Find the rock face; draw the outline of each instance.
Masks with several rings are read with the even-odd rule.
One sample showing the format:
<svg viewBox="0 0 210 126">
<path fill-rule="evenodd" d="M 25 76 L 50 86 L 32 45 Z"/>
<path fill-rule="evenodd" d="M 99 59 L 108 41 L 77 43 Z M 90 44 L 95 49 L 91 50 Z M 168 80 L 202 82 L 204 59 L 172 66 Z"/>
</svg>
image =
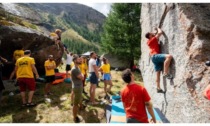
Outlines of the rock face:
<svg viewBox="0 0 210 126">
<path fill-rule="evenodd" d="M 36 66 L 38 70 L 39 74 L 44 74 L 44 63 L 47 58 L 49 54 L 53 55 L 56 62 L 56 65 L 59 65 L 61 61 L 62 56 L 64 51 L 63 48 L 58 49 L 53 40 L 50 39 L 49 36 L 47 36 L 39 32 L 25 27 L 19 26 L 13 25 L 15 26 L 0 26 L 0 38 L 1 42 L 0 47 L 0 52 L 1 56 L 2 56 L 9 60 L 8 61 L 12 62 L 13 52 L 14 52 L 17 45 L 22 45 L 24 50 L 31 50 L 32 54 L 31 56 L 35 58 Z M 8 77 L 12 70 L 12 67 L 10 67 L 14 64 L 9 64 L 5 66 L 3 71 L 3 75 Z M 62 47 L 62 45 L 59 46 Z"/>
<path fill-rule="evenodd" d="M 146 43 L 145 33 L 152 31 L 159 25 L 160 19 L 163 13 L 165 6 L 164 4 L 142 4 L 141 16 L 142 38 L 141 43 L 141 47 L 142 53 L 140 63 L 140 68 L 143 76 L 144 84 L 152 98 L 153 103 L 155 108 L 159 108 L 166 117 L 169 122 L 178 123 L 199 123 L 210 122 L 210 102 L 203 98 L 202 94 L 204 89 L 210 82 L 210 69 L 205 65 L 205 61 L 209 60 L 210 56 L 210 4 L 174 4 L 173 8 L 168 12 L 163 22 L 162 29 L 165 34 L 159 38 L 162 53 L 173 54 L 173 59 L 172 63 L 170 67 L 170 72 L 173 74 L 174 78 L 173 80 L 166 80 L 161 77 L 161 87 L 167 92 L 164 94 L 158 94 L 156 91 L 156 86 L 155 81 L 156 75 L 153 66 L 153 64 L 149 57 L 149 49 Z M 167 6 L 171 6 L 173 4 L 167 4 Z"/>
</svg>

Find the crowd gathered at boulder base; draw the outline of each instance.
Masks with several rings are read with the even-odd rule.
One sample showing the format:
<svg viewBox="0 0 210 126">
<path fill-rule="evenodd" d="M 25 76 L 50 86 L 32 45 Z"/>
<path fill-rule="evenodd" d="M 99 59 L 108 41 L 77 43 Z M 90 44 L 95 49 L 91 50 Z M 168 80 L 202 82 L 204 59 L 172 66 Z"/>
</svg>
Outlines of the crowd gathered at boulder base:
<svg viewBox="0 0 210 126">
<path fill-rule="evenodd" d="M 71 104 L 68 106 L 73 106 L 73 119 L 76 124 L 82 121 L 78 116 L 79 111 L 85 110 L 86 105 L 82 104 L 83 97 L 82 93 L 91 95 L 88 104 L 92 106 L 99 104 L 95 99 L 95 95 L 96 89 L 100 80 L 104 81 L 104 99 L 109 99 L 110 96 L 108 95 L 111 91 L 113 85 L 112 80 L 112 76 L 110 72 L 111 65 L 106 57 L 99 57 L 94 51 L 90 52 L 89 56 L 74 54 L 70 51 L 69 51 L 65 45 L 59 43 L 62 43 L 61 36 L 62 31 L 60 29 L 56 29 L 55 32 L 50 34 L 58 50 L 62 48 L 64 49 L 66 57 L 66 67 L 65 69 L 66 73 L 63 73 L 66 82 L 71 82 L 72 86 L 71 97 Z M 133 72 L 134 69 L 140 69 L 134 65 L 131 70 L 128 68 L 122 71 L 121 79 L 127 84 L 119 93 L 121 98 L 126 115 L 126 123 L 156 123 L 156 120 L 152 105 L 151 98 L 146 88 L 136 83 Z M 14 68 L 8 80 L 17 80 L 17 84 L 19 88 L 22 100 L 22 104 L 20 106 L 24 108 L 27 107 L 33 107 L 37 105 L 33 100 L 34 93 L 36 89 L 36 81 L 40 79 L 40 76 L 35 66 L 36 62 L 32 56 L 31 58 L 31 50 L 23 49 L 23 45 L 19 45 L 13 53 L 13 60 Z M 164 54 L 160 53 L 160 48 L 158 42 L 159 37 L 164 33 L 160 28 L 156 28 L 154 33 L 150 32 L 146 33 L 145 36 L 148 39 L 147 44 L 150 51 L 151 62 L 152 61 L 154 65 L 154 69 L 156 73 L 156 83 L 157 93 L 165 93 L 160 87 L 160 76 L 162 72 L 164 78 L 173 79 L 173 75 L 169 73 L 169 67 L 173 57 L 171 54 Z M 53 55 L 49 55 L 48 58 L 43 65 L 44 65 L 45 69 L 45 84 L 43 97 L 49 100 L 49 95 L 52 95 L 51 88 L 53 83 L 56 79 L 55 76 L 57 67 Z M 3 71 L 2 70 L 3 66 L 9 62 L 5 59 L 1 54 L 0 59 L 0 101 L 5 88 L 3 83 L 2 76 Z M 210 85 L 208 85 L 203 92 L 203 96 L 206 100 L 210 100 Z M 90 82 L 90 88 L 88 94 L 84 89 L 85 84 L 87 80 Z M 146 108 L 151 117 L 150 121 L 147 115 Z M 210 61 L 206 61 L 206 66 L 210 66 Z M 99 78 L 101 73 L 102 79 Z"/>
</svg>

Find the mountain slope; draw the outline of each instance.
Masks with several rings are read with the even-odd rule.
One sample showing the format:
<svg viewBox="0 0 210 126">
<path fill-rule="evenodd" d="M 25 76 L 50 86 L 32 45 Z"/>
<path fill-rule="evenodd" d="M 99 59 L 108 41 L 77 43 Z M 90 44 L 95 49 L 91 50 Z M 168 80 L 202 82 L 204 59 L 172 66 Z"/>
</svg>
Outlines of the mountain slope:
<svg viewBox="0 0 210 126">
<path fill-rule="evenodd" d="M 99 12 L 91 8 L 84 5 L 73 3 L 21 3 L 17 4 L 0 4 L 0 7 L 5 9 L 8 12 L 14 14 L 12 15 L 16 15 L 15 19 L 21 20 L 18 23 L 23 26 L 25 26 L 42 32 L 46 34 L 48 34 L 58 28 L 62 30 L 63 31 L 63 35 L 62 36 L 64 42 L 64 39 L 73 40 L 76 42 L 84 42 L 83 44 L 90 44 L 98 48 L 98 44 L 100 44 L 100 34 L 102 31 L 102 26 L 105 19 L 105 16 Z M 87 51 L 89 50 L 85 50 L 83 51 Z M 17 20 L 12 20 L 15 21 Z M 71 47 L 70 50 L 72 49 Z"/>
</svg>

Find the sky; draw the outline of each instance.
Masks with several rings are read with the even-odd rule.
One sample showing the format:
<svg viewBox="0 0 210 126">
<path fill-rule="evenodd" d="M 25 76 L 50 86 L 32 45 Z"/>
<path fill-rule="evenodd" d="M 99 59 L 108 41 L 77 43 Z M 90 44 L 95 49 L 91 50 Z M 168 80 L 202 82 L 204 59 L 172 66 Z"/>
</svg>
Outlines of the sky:
<svg viewBox="0 0 210 126">
<path fill-rule="evenodd" d="M 102 13 L 106 16 L 107 16 L 111 8 L 111 4 L 113 3 L 94 3 L 86 2 L 88 3 L 80 2 L 78 3 L 83 4 L 93 8 L 98 11 Z"/>
</svg>

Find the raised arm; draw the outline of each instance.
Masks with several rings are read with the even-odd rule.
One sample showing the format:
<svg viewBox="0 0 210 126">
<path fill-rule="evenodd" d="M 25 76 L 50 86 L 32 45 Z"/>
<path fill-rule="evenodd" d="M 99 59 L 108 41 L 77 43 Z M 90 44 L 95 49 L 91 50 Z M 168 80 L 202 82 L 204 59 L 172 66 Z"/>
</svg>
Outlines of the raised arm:
<svg viewBox="0 0 210 126">
<path fill-rule="evenodd" d="M 163 33 L 163 32 L 160 28 L 156 28 L 157 30 L 157 34 L 155 36 L 158 40 L 159 38 Z"/>
</svg>

